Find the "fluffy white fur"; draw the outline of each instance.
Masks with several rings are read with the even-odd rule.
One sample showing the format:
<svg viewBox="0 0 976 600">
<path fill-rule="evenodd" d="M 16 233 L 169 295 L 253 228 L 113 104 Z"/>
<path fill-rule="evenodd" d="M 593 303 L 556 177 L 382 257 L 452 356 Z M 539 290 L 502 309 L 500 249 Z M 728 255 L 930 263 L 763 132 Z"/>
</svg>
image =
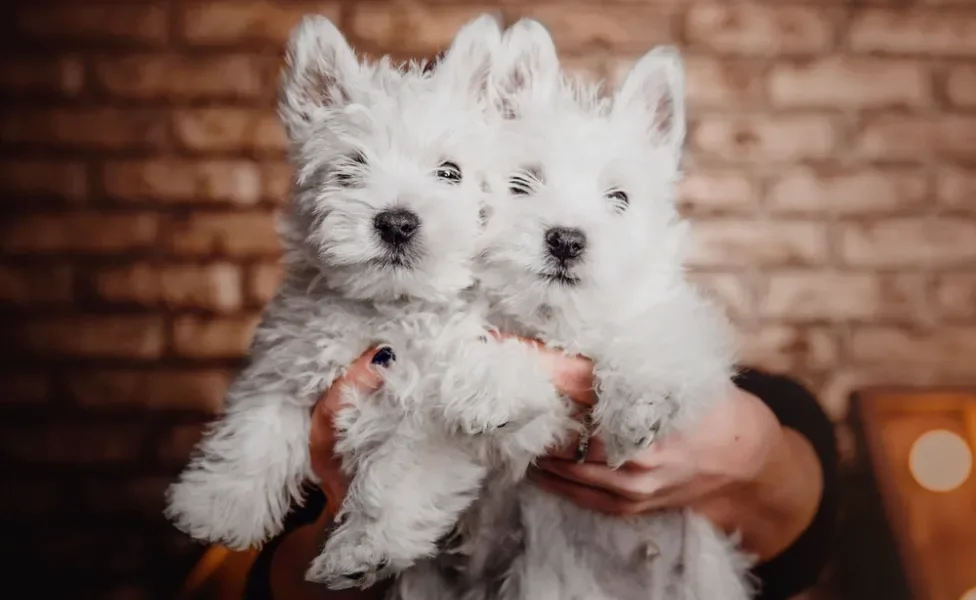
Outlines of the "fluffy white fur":
<svg viewBox="0 0 976 600">
<path fill-rule="evenodd" d="M 658 47 L 642 57 L 612 96 L 604 97 L 595 86 L 562 77 L 551 37 L 540 23 L 524 19 L 507 31 L 493 69 L 489 91 L 504 117 L 502 180 L 493 182 L 494 197 L 481 278 L 482 291 L 492 300 L 493 323 L 501 329 L 541 339 L 549 345 L 593 358 L 599 401 L 591 414 L 596 433 L 605 441 L 610 465 L 619 466 L 663 434 L 692 426 L 703 411 L 730 392 L 736 350 L 726 320 L 687 282 L 682 264 L 687 231 L 676 210 L 675 190 L 685 129 L 683 68 L 676 50 Z M 493 479 L 484 497 L 462 519 L 449 554 L 403 575 L 401 587 L 414 595 L 401 597 L 525 600 L 740 600 L 750 596 L 745 574 L 748 563 L 732 542 L 701 517 L 687 511 L 673 511 L 623 520 L 587 511 L 524 482 L 513 489 Z"/>
<path fill-rule="evenodd" d="M 349 397 L 350 406 L 339 413 L 337 426 L 343 434 L 337 448 L 352 482 L 327 545 L 308 570 L 308 578 L 338 588 L 369 585 L 435 553 L 437 544 L 476 496 L 487 471 L 522 473 L 529 461 L 568 428 L 564 401 L 554 392 L 535 351 L 515 342 L 498 342 L 486 333 L 486 305 L 472 292 L 474 260 L 482 251 L 486 173 L 494 156 L 485 100 L 487 72 L 502 35 L 495 20 L 483 16 L 464 27 L 434 71 L 418 64 L 395 70 L 388 61 L 360 62 L 336 27 L 324 17 L 307 17 L 290 37 L 279 108 L 289 137 L 297 174 L 291 203 L 282 223 L 287 276 L 255 333 L 249 363 L 229 388 L 225 412 L 213 423 L 184 474 L 169 490 L 167 514 L 181 529 L 196 538 L 239 548 L 258 545 L 278 532 L 304 481 L 313 480 L 307 449 L 311 406 L 347 365 L 374 343 L 390 345 L 397 359 L 384 370 L 384 389 L 368 398 Z"/>
</svg>

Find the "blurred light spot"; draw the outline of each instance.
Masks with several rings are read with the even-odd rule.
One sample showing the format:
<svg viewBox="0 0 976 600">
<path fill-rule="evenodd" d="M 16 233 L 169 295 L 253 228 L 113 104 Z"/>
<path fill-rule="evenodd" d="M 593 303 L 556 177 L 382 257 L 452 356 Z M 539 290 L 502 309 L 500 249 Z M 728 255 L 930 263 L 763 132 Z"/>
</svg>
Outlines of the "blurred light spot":
<svg viewBox="0 0 976 600">
<path fill-rule="evenodd" d="M 929 491 L 946 492 L 956 489 L 966 481 L 972 471 L 973 457 L 970 448 L 960 436 L 947 430 L 933 430 L 922 435 L 914 443 L 910 453 L 909 466 L 912 474 L 918 484 Z M 972 597 L 968 595 L 962 600 L 976 600 L 976 596 Z"/>
</svg>

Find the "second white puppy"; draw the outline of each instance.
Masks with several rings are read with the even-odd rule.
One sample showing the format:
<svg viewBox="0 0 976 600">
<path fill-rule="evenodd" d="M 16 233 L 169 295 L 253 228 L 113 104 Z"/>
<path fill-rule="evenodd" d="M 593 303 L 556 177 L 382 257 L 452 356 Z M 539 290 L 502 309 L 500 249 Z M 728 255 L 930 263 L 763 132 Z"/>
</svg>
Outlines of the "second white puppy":
<svg viewBox="0 0 976 600">
<path fill-rule="evenodd" d="M 482 285 L 494 304 L 493 323 L 501 329 L 540 339 L 552 346 L 593 358 L 598 402 L 592 413 L 596 433 L 605 441 L 608 463 L 618 468 L 661 435 L 691 427 L 702 412 L 731 392 L 735 347 L 727 320 L 686 281 L 683 265 L 688 228 L 677 213 L 675 188 L 685 131 L 683 66 L 675 49 L 657 48 L 641 58 L 610 98 L 603 97 L 597 87 L 563 77 L 549 32 L 536 21 L 522 20 L 506 32 L 489 88 L 506 119 L 505 181 L 495 183 L 497 196 L 489 226 Z M 602 516 L 522 483 L 515 494 L 493 488 L 461 524 L 456 557 L 441 559 L 441 574 L 454 570 L 455 598 L 521 600 L 742 600 L 750 594 L 744 575 L 747 562 L 706 519 L 683 510 L 625 519 Z M 514 551 L 518 557 L 509 565 L 500 565 L 501 556 Z"/>
</svg>

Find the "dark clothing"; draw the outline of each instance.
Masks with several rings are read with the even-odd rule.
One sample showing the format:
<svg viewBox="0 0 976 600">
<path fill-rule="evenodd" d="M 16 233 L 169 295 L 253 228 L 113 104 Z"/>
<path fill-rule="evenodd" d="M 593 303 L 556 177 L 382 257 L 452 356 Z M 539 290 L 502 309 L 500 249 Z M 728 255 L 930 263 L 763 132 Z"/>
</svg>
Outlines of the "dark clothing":
<svg viewBox="0 0 976 600">
<path fill-rule="evenodd" d="M 800 384 L 784 376 L 775 376 L 753 370 L 746 370 L 735 380 L 738 387 L 758 397 L 771 409 L 782 425 L 795 430 L 809 440 L 819 459 L 823 474 L 823 492 L 818 510 L 807 529 L 783 553 L 753 568 L 753 574 L 761 586 L 758 600 L 785 600 L 815 584 L 828 558 L 836 519 L 838 491 L 838 456 L 833 426 L 813 395 Z"/>
<path fill-rule="evenodd" d="M 818 511 L 810 525 L 793 544 L 778 556 L 755 567 L 753 573 L 761 588 L 758 600 L 783 600 L 812 586 L 816 581 L 826 561 L 832 536 L 837 504 L 837 453 L 833 427 L 813 395 L 801 385 L 787 377 L 770 375 L 756 370 L 745 370 L 736 377 L 738 387 L 755 395 L 771 408 L 783 426 L 796 430 L 810 441 L 818 456 L 823 470 L 823 493 Z M 251 569 L 245 600 L 273 600 L 270 585 L 270 564 L 280 536 L 264 547 Z M 305 504 L 292 513 L 286 523 L 285 532 L 314 521 L 325 507 L 325 498 L 319 488 L 310 489 Z"/>
</svg>

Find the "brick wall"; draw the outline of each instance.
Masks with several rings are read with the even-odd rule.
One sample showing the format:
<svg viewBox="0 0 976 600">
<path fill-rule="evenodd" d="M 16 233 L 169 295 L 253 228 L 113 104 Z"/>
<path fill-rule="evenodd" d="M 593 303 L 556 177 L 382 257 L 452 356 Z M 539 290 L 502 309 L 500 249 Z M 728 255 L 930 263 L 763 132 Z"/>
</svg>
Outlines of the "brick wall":
<svg viewBox="0 0 976 600">
<path fill-rule="evenodd" d="M 272 294 L 278 277 L 272 211 L 285 200 L 289 174 L 273 107 L 278 60 L 288 29 L 303 13 L 317 10 L 337 19 L 359 49 L 427 56 L 444 45 L 461 22 L 486 9 L 501 10 L 508 22 L 526 14 L 549 24 L 568 64 L 616 81 L 636 56 L 656 42 L 678 42 L 686 52 L 692 120 L 683 202 L 696 227 L 695 274 L 724 300 L 740 326 L 752 363 L 800 376 L 817 390 L 834 418 L 844 418 L 847 391 L 866 382 L 975 383 L 976 368 L 976 6 L 963 0 L 716 2 L 701 1 L 533 2 L 317 2 L 250 0 L 35 2 L 5 4 L 0 32 L 0 91 L 6 99 L 0 122 L 0 303 L 3 307 L 0 383 L 1 520 L 19 558 L 63 572 L 79 597 L 111 595 L 118 598 L 165 597 L 195 550 L 160 519 L 161 491 L 185 460 L 204 416 L 216 409 L 262 305 Z"/>
</svg>

